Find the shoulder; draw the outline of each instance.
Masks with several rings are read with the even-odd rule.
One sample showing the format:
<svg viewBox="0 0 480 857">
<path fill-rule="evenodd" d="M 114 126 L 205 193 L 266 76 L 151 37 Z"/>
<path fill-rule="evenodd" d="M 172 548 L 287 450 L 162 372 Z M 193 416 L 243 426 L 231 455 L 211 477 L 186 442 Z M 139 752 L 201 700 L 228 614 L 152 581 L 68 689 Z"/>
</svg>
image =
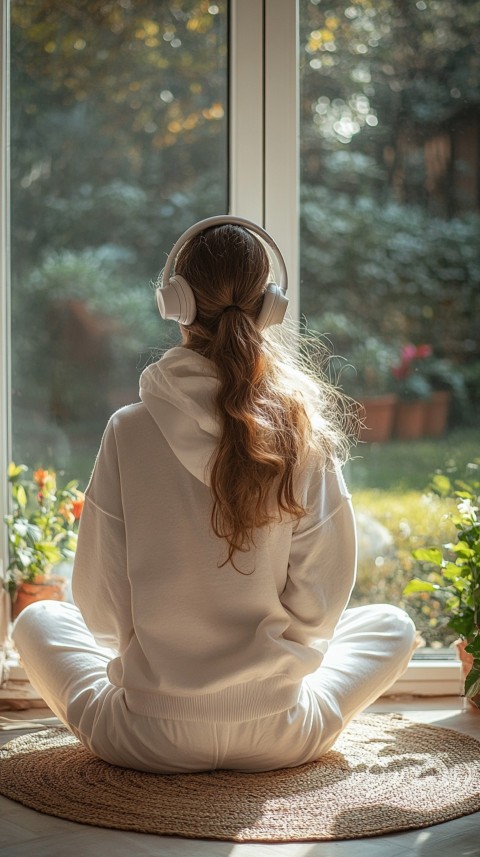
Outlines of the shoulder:
<svg viewBox="0 0 480 857">
<path fill-rule="evenodd" d="M 142 402 L 138 402 L 120 408 L 112 414 L 109 420 L 109 424 L 115 429 L 133 423 L 138 423 L 138 421 L 142 421 L 148 413 L 147 410 Z"/>
<path fill-rule="evenodd" d="M 157 449 L 162 436 L 154 419 L 148 409 L 142 401 L 122 408 L 115 412 L 110 418 L 106 428 L 102 443 L 102 447 L 105 453 L 113 452 L 118 459 L 125 461 L 135 455 L 147 455 L 149 450 Z"/>
<path fill-rule="evenodd" d="M 341 505 L 344 500 L 350 500 L 351 496 L 345 481 L 341 465 L 337 460 L 330 458 L 323 460 L 316 454 L 312 454 L 306 462 L 299 476 L 299 493 L 306 508 L 323 519 L 328 518 L 335 509 Z"/>
<path fill-rule="evenodd" d="M 110 418 L 106 430 L 112 432 L 116 437 L 128 435 L 146 430 L 150 427 L 155 425 L 154 421 L 143 402 L 137 403 L 125 406 L 116 411 Z"/>
<path fill-rule="evenodd" d="M 109 457 L 117 455 L 118 445 L 127 440 L 135 438 L 145 434 L 146 429 L 150 427 L 153 421 L 146 407 L 141 402 L 122 407 L 111 415 L 105 428 L 102 439 L 98 456 Z"/>
</svg>

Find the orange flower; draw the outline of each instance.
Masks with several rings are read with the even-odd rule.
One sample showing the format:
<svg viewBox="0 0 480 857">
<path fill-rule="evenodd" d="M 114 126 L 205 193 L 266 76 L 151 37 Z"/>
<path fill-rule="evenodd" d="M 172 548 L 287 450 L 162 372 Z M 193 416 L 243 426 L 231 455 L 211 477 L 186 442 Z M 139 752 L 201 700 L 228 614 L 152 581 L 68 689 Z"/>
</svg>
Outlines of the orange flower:
<svg viewBox="0 0 480 857">
<path fill-rule="evenodd" d="M 67 521 L 70 525 L 74 523 L 75 518 L 73 512 L 71 503 L 63 503 L 59 508 L 59 512 Z"/>
<path fill-rule="evenodd" d="M 72 502 L 72 510 L 74 517 L 76 520 L 80 519 L 84 505 L 84 498 L 82 497 Z"/>
<path fill-rule="evenodd" d="M 34 472 L 33 476 L 34 480 L 40 488 L 43 488 L 47 479 L 49 475 L 49 471 L 39 468 Z"/>
</svg>

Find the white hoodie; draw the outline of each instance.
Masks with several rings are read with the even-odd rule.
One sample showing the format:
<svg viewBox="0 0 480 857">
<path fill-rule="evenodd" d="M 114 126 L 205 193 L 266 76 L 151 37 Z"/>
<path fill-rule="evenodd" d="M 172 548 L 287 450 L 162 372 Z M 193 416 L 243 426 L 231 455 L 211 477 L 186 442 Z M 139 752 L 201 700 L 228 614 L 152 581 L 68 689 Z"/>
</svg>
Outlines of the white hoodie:
<svg viewBox="0 0 480 857">
<path fill-rule="evenodd" d="M 99 644 L 115 650 L 108 671 L 110 682 L 124 689 L 127 707 L 140 714 L 177 719 L 240 722 L 286 710 L 298 701 L 303 677 L 318 668 L 352 590 L 356 564 L 356 539 L 350 499 L 339 469 L 332 466 L 322 473 L 311 467 L 298 475 L 299 498 L 308 506 L 308 514 L 299 521 L 287 519 L 256 531 L 254 548 L 234 556 L 238 571 L 230 564 L 220 567 L 227 555 L 227 543 L 214 534 L 211 527 L 212 500 L 209 485 L 210 465 L 220 431 L 213 408 L 217 382 L 213 363 L 190 350 L 176 346 L 143 372 L 140 383 L 140 403 L 117 410 L 108 423 L 86 493 L 73 576 L 73 594 L 87 624 Z"/>
</svg>

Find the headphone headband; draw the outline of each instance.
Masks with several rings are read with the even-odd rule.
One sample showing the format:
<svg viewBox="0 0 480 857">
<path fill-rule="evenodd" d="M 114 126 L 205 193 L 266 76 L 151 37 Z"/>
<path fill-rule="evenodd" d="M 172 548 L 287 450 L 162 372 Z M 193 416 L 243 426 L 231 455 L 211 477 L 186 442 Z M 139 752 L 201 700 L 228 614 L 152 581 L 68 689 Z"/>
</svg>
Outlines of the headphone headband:
<svg viewBox="0 0 480 857">
<path fill-rule="evenodd" d="M 279 283 L 269 283 L 266 288 L 262 308 L 256 322 L 259 329 L 282 322 L 288 302 L 286 295 L 288 280 L 286 265 L 278 245 L 264 228 L 247 219 L 230 215 L 219 215 L 202 220 L 188 228 L 177 240 L 168 255 L 162 277 L 162 286 L 157 288 L 157 304 L 162 317 L 175 320 L 182 324 L 187 325 L 192 323 L 196 315 L 195 297 L 191 287 L 181 275 L 171 274 L 177 255 L 186 242 L 207 229 L 215 226 L 231 224 L 241 226 L 258 235 L 272 252 L 278 269 Z"/>
<path fill-rule="evenodd" d="M 163 274 L 162 281 L 163 287 L 167 286 L 170 278 L 170 271 L 180 250 L 187 241 L 199 234 L 208 228 L 221 225 L 235 225 L 242 226 L 262 238 L 267 245 L 272 250 L 279 269 L 279 285 L 285 295 L 288 284 L 288 277 L 285 262 L 278 246 L 268 232 L 257 224 L 245 218 L 238 217 L 231 215 L 220 215 L 204 219 L 189 227 L 178 239 L 175 243 L 167 258 Z"/>
</svg>

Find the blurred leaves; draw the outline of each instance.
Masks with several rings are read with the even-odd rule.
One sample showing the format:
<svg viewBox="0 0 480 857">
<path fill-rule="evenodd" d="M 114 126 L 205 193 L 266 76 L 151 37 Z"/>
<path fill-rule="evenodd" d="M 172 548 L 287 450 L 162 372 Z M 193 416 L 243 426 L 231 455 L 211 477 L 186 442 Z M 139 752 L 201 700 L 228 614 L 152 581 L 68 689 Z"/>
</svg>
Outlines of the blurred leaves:
<svg viewBox="0 0 480 857">
<path fill-rule="evenodd" d="M 476 419 L 465 406 L 465 384 L 469 389 L 470 401 L 480 411 L 480 343 L 476 321 L 480 308 L 480 226 L 476 155 L 469 151 L 470 134 L 475 136 L 480 92 L 480 0 L 402 3 L 391 0 L 333 0 L 327 4 L 312 1 L 301 5 L 301 165 L 302 187 L 301 259 L 302 309 L 310 325 L 324 332 L 321 320 L 341 313 L 362 329 L 364 335 L 390 345 L 405 342 L 431 342 L 437 358 L 445 357 L 456 398 L 455 411 L 461 420 Z M 336 341 L 336 349 L 355 362 Z M 464 376 L 454 378 L 455 364 Z M 437 360 L 436 375 L 443 370 Z"/>
<path fill-rule="evenodd" d="M 74 436 L 86 462 L 93 458 L 106 418 L 117 406 L 138 399 L 138 376 L 157 350 L 169 345 L 177 333 L 159 320 L 152 286 L 174 241 L 192 222 L 227 209 L 227 135 L 226 131 L 227 63 L 226 3 L 195 0 L 158 3 L 153 0 L 81 0 L 77 3 L 38 0 L 15 0 L 11 5 L 12 330 L 12 361 L 14 441 L 17 456 L 58 465 L 68 463 Z"/>
<path fill-rule="evenodd" d="M 428 589 L 432 580 L 432 567 L 437 570 L 433 588 L 442 591 L 445 614 L 449 627 L 458 633 L 468 643 L 467 650 L 474 656 L 474 662 L 465 687 L 468 696 L 475 696 L 478 691 L 478 678 L 480 674 L 480 521 L 477 516 L 480 504 L 479 460 L 471 462 L 465 476 L 451 481 L 450 499 L 456 501 L 457 510 L 449 515 L 456 530 L 455 541 L 436 540 L 437 545 L 426 549 L 415 549 L 412 554 L 423 572 L 423 580 L 414 579 L 408 583 L 404 590 L 403 595 L 411 595 L 421 591 L 422 581 Z M 443 493 L 445 486 L 440 483 L 439 490 Z M 446 502 L 442 496 L 441 502 Z"/>
<path fill-rule="evenodd" d="M 392 490 L 354 490 L 353 497 L 356 512 L 370 517 L 390 533 L 393 541 L 389 547 L 379 547 L 376 557 L 364 556 L 361 549 L 362 541 L 360 527 L 358 576 L 352 599 L 352 605 L 371 603 L 392 603 L 403 607 L 412 617 L 424 640 L 430 645 L 449 645 L 454 639 L 452 632 L 447 626 L 448 617 L 445 613 L 445 599 L 439 589 L 440 578 L 433 574 L 412 580 L 414 565 L 412 552 L 428 551 L 432 544 L 446 541 L 454 536 L 455 529 L 448 515 L 455 507 L 450 498 L 445 499 L 412 491 Z"/>
<path fill-rule="evenodd" d="M 382 338 L 386 341 L 429 341 L 438 355 L 446 354 L 463 359 L 478 339 L 477 319 L 480 309 L 480 215 L 474 214 L 448 221 L 433 217 L 419 206 L 406 206 L 390 200 L 382 206 L 369 196 L 352 197 L 345 193 L 332 194 L 327 188 L 304 186 L 302 190 L 301 223 L 302 251 L 301 255 L 302 307 L 310 324 L 321 313 L 346 314 L 362 325 L 368 335 Z"/>
<path fill-rule="evenodd" d="M 301 18 L 301 48 L 304 52 L 302 66 L 304 111 L 311 116 L 303 143 L 306 153 L 315 146 L 315 136 L 321 135 L 327 147 L 349 142 L 357 136 L 367 135 L 364 146 L 381 143 L 397 144 L 399 131 L 408 132 L 415 138 L 424 131 L 449 120 L 463 109 L 465 104 L 478 105 L 480 98 L 478 83 L 480 68 L 480 40 L 478 34 L 480 15 L 480 0 L 405 3 L 392 0 L 355 0 L 332 0 L 328 3 L 305 3 L 305 13 Z M 373 100 L 378 124 L 358 123 L 358 128 L 348 127 L 356 118 L 352 109 L 355 99 Z M 341 119 L 338 123 L 321 121 L 339 110 Z M 366 103 L 363 116 L 369 115 Z"/>
<path fill-rule="evenodd" d="M 8 469 L 8 478 L 12 492 L 12 512 L 5 517 L 8 533 L 9 561 L 5 585 L 13 594 L 17 585 L 22 581 L 34 582 L 48 577 L 53 567 L 65 559 L 72 559 L 76 549 L 78 522 L 83 508 L 84 496 L 78 489 L 78 482 L 73 480 L 62 488 L 57 487 L 56 473 L 42 468 L 33 473 L 33 478 L 25 478 L 28 467 L 10 462 Z"/>
<path fill-rule="evenodd" d="M 12 171 L 13 196 L 12 253 L 15 272 L 26 271 L 46 248 L 77 250 L 112 242 L 134 253 L 137 272 L 150 278 L 160 266 L 162 250 L 170 246 L 191 213 L 187 207 L 177 223 L 173 217 L 182 206 L 171 202 L 177 197 L 197 195 L 194 207 L 202 217 L 226 209 L 226 156 L 227 39 L 225 5 L 192 0 L 188 3 L 120 0 L 84 0 L 76 4 L 46 0 L 14 0 L 11 17 Z"/>
</svg>

